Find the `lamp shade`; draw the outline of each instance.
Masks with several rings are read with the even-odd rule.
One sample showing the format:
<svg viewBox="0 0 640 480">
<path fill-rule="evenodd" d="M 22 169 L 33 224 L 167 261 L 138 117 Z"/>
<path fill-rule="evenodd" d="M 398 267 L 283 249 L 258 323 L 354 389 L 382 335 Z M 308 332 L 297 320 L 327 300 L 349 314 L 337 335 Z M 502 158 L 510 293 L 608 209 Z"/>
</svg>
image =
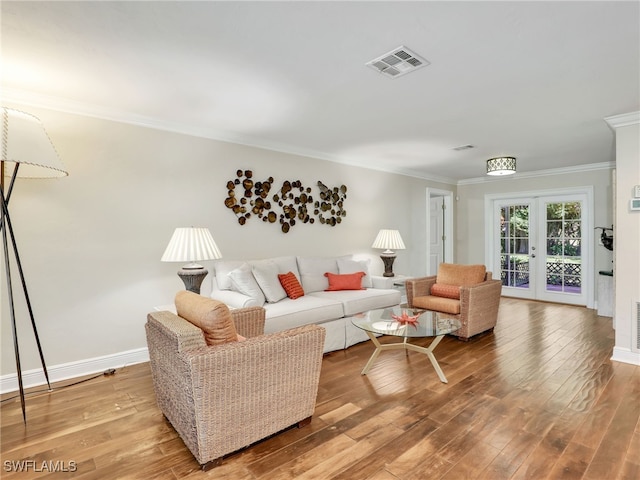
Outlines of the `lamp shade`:
<svg viewBox="0 0 640 480">
<path fill-rule="evenodd" d="M 12 176 L 16 166 L 20 165 L 16 176 L 26 178 L 45 178 L 62 177 L 68 175 L 56 151 L 54 146 L 39 119 L 31 114 L 8 108 L 2 106 L 2 133 L 0 150 L 6 176 Z"/>
<path fill-rule="evenodd" d="M 210 260 L 222 258 L 222 255 L 213 238 L 209 230 L 205 228 L 185 227 L 187 228 L 176 228 L 164 253 L 161 259 L 162 262 L 195 262 L 205 260 Z"/>
<path fill-rule="evenodd" d="M 516 157 L 498 157 L 487 160 L 486 165 L 486 171 L 487 175 L 496 176 L 510 175 L 516 173 Z"/>
<path fill-rule="evenodd" d="M 406 248 L 404 244 L 400 234 L 398 230 L 383 229 L 379 231 L 379 232 L 376 238 L 373 243 L 372 248 L 391 250 L 397 250 Z"/>
</svg>

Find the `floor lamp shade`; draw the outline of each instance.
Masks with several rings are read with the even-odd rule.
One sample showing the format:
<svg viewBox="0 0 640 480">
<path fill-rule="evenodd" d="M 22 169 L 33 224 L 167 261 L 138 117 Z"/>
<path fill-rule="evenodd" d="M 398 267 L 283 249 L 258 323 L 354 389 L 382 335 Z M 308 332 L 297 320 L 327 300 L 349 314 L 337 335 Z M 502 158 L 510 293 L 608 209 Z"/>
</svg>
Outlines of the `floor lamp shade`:
<svg viewBox="0 0 640 480">
<path fill-rule="evenodd" d="M 185 284 L 186 289 L 200 294 L 200 287 L 203 280 L 206 276 L 208 272 L 203 266 L 195 263 L 199 261 L 210 260 L 222 258 L 222 255 L 213 238 L 208 228 L 185 227 L 187 228 L 176 228 L 161 258 L 161 262 L 188 262 L 178 273 Z"/>
<path fill-rule="evenodd" d="M 383 276 L 388 277 L 393 277 L 394 275 L 392 269 L 393 263 L 396 257 L 394 250 L 406 249 L 405 245 L 398 230 L 384 229 L 380 230 L 373 243 L 372 248 L 380 249 L 384 250 L 381 256 L 385 269 Z"/>
<path fill-rule="evenodd" d="M 25 399 L 16 318 L 13 275 L 14 268 L 18 273 L 37 346 L 44 375 L 50 391 L 51 386 L 42 348 L 38 333 L 31 302 L 8 207 L 16 178 L 47 178 L 60 177 L 68 175 L 51 141 L 39 119 L 30 114 L 2 106 L 2 129 L 0 149 L 0 191 L 1 195 L 0 226 L 0 234 L 4 256 L 7 295 L 13 338 L 17 378 L 23 417 L 23 421 L 26 423 Z M 5 176 L 10 178 L 9 186 L 5 189 Z M 10 259 L 12 254 L 14 262 Z"/>
<path fill-rule="evenodd" d="M 39 119 L 32 115 L 25 112 L 3 107 L 3 121 L 2 144 L 0 150 L 2 154 L 2 161 L 6 162 L 4 169 L 4 176 L 12 176 L 17 165 L 20 166 L 16 177 L 27 178 L 47 178 L 62 177 L 68 175 L 53 144 Z"/>
</svg>

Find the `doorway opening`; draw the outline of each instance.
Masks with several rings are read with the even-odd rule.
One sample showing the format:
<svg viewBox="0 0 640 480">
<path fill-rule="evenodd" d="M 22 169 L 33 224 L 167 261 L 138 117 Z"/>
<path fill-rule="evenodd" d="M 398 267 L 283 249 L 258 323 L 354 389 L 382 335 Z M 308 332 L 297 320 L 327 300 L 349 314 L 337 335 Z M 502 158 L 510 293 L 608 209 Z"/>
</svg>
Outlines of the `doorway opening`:
<svg viewBox="0 0 640 480">
<path fill-rule="evenodd" d="M 454 220 L 453 207 L 453 192 L 451 191 L 427 188 L 426 193 L 427 206 L 426 237 L 426 243 L 427 275 L 436 275 L 439 264 L 443 262 L 452 263 L 454 258 L 453 245 L 453 224 Z"/>
</svg>

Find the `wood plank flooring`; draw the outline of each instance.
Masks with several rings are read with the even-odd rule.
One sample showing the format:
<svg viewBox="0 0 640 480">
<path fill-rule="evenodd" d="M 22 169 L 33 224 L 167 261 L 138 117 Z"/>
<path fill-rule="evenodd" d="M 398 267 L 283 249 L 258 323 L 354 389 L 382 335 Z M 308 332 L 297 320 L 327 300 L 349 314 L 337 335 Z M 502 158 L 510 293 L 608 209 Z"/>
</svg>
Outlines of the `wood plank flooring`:
<svg viewBox="0 0 640 480">
<path fill-rule="evenodd" d="M 310 425 L 300 429 L 292 428 L 225 458 L 223 465 L 202 473 L 193 457 L 156 407 L 148 363 L 119 369 L 114 376 L 102 376 L 78 385 L 27 397 L 28 425 L 23 426 L 19 400 L 2 401 L 1 438 L 2 479 L 61 478 L 92 479 L 340 479 L 344 480 L 475 479 L 547 479 L 640 480 L 640 367 L 610 361 L 614 342 L 611 318 L 597 316 L 595 311 L 577 307 L 503 298 L 496 330 L 465 343 L 447 336 L 434 351 L 450 383 L 441 384 L 426 356 L 414 352 L 390 351 L 382 353 L 366 377 L 359 374 L 374 348 L 370 341 L 324 356 L 316 412 Z M 29 467 L 27 471 L 15 472 L 17 466 Z M 426 346 L 430 340 L 415 342 Z"/>
</svg>

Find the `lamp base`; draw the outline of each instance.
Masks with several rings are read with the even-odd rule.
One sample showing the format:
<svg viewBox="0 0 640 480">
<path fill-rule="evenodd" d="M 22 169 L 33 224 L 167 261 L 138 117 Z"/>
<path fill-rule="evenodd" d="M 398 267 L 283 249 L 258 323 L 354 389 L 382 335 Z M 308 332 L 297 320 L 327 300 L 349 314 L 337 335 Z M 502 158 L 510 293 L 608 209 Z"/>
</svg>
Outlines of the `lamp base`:
<svg viewBox="0 0 640 480">
<path fill-rule="evenodd" d="M 184 283 L 186 290 L 199 294 L 201 285 L 208 272 L 205 268 L 195 269 L 187 269 L 183 268 L 177 272 L 178 276 L 181 278 Z"/>
<path fill-rule="evenodd" d="M 394 261 L 396 257 L 395 255 L 384 255 L 384 254 L 380 256 L 384 264 L 385 270 L 383 274 L 384 277 L 393 277 L 394 275 L 392 268 Z"/>
</svg>

